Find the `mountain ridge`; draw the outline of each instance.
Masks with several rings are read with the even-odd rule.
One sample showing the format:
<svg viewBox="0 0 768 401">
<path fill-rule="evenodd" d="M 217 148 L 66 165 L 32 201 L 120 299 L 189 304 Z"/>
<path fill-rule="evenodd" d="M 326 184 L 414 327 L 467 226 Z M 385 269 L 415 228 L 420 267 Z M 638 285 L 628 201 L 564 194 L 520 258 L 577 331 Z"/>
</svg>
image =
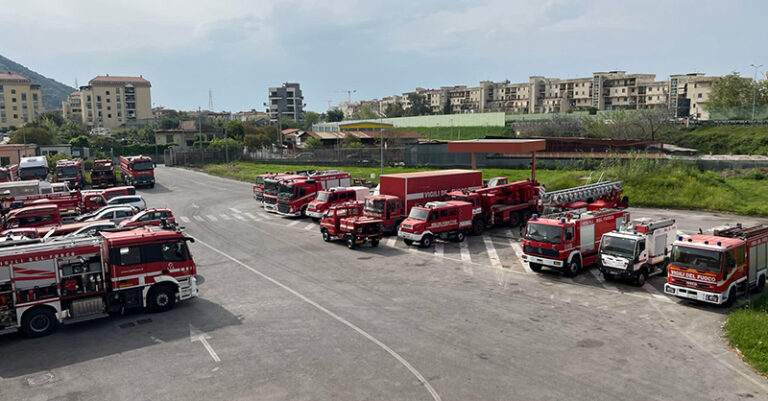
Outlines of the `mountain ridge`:
<svg viewBox="0 0 768 401">
<path fill-rule="evenodd" d="M 33 84 L 37 84 L 41 86 L 43 108 L 47 111 L 61 109 L 62 101 L 66 100 L 69 94 L 77 89 L 74 88 L 38 73 L 23 65 L 0 55 L 0 72 L 9 72 L 22 75 L 30 79 Z"/>
</svg>

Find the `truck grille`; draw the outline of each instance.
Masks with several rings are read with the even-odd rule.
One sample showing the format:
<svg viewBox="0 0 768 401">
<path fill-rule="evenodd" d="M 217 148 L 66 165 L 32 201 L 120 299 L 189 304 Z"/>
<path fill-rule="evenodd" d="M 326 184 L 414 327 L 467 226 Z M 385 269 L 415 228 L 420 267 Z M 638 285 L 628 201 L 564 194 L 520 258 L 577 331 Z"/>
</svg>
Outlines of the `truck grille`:
<svg viewBox="0 0 768 401">
<path fill-rule="evenodd" d="M 669 283 L 675 285 L 704 290 L 713 290 L 716 286 L 713 284 L 704 283 L 693 281 L 689 281 L 679 278 L 669 277 Z"/>
<path fill-rule="evenodd" d="M 282 213 L 288 213 L 290 209 L 290 204 L 285 202 L 279 202 L 277 205 L 278 211 Z"/>
<path fill-rule="evenodd" d="M 524 253 L 529 254 L 533 254 L 545 256 L 550 257 L 558 257 L 558 251 L 556 250 L 539 247 L 528 245 L 524 245 L 524 250 L 523 248 Z"/>
<path fill-rule="evenodd" d="M 264 203 L 268 204 L 273 205 L 276 203 L 276 199 L 274 198 L 268 197 L 264 197 Z"/>
</svg>

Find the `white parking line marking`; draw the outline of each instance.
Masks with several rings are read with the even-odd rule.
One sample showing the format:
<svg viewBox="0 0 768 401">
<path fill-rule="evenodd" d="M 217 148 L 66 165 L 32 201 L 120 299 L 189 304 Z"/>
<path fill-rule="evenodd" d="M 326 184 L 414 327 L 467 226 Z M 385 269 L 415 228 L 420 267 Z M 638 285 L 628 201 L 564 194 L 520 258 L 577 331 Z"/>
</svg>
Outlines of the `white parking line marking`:
<svg viewBox="0 0 768 401">
<path fill-rule="evenodd" d="M 194 215 L 196 216 L 193 216 L 193 218 L 199 221 L 203 222 L 205 221 L 203 217 L 198 215 Z"/>
<path fill-rule="evenodd" d="M 502 268 L 502 264 L 499 257 L 492 240 L 489 236 L 483 234 L 483 240 L 486 247 L 487 253 L 490 260 L 492 266 L 496 268 Z"/>
<path fill-rule="evenodd" d="M 250 213 L 247 212 L 243 214 L 247 215 L 246 216 L 255 221 L 262 221 L 258 217 Z"/>
<path fill-rule="evenodd" d="M 304 227 L 304 230 L 311 230 L 317 227 L 318 226 L 314 223 L 309 223 L 308 225 Z"/>
<path fill-rule="evenodd" d="M 387 239 L 386 246 L 390 247 L 394 247 L 396 246 L 397 236 L 391 236 Z"/>
<path fill-rule="evenodd" d="M 185 223 L 189 223 L 190 221 L 190 219 L 185 216 L 180 216 L 180 219 Z"/>
<path fill-rule="evenodd" d="M 190 324 L 189 325 L 191 343 L 197 341 L 201 342 L 204 347 L 209 354 L 215 362 L 221 362 L 221 360 L 215 351 L 212 347 L 207 340 L 211 338 L 208 334 L 204 333 Z"/>
<path fill-rule="evenodd" d="M 510 245 L 510 247 L 524 269 L 526 273 L 533 273 L 528 264 L 521 259 L 523 254 L 522 249 L 519 242 L 513 237 L 512 231 L 508 229 L 506 232 Z"/>
<path fill-rule="evenodd" d="M 224 220 L 230 220 L 233 219 L 229 216 L 225 214 L 220 214 L 220 217 Z"/>
<path fill-rule="evenodd" d="M 239 214 L 243 213 L 241 211 L 235 208 L 230 208 L 228 209 L 235 213 Z"/>
<path fill-rule="evenodd" d="M 469 252 L 468 243 L 467 241 L 464 241 L 460 243 L 460 248 L 461 260 L 465 262 L 471 262 L 471 257 Z"/>
<path fill-rule="evenodd" d="M 218 218 L 215 216 L 211 214 L 211 215 L 206 216 L 209 217 L 207 218 L 214 222 L 218 221 Z"/>
<path fill-rule="evenodd" d="M 300 223 L 302 221 L 298 220 L 296 220 L 288 224 L 288 226 L 294 226 Z"/>
<path fill-rule="evenodd" d="M 444 243 L 435 243 L 434 252 L 435 256 L 439 257 L 443 257 L 444 253 Z"/>
<path fill-rule="evenodd" d="M 242 216 L 238 214 L 235 214 L 232 216 L 238 220 L 242 221 L 246 221 L 246 219 Z"/>
<path fill-rule="evenodd" d="M 619 289 L 613 285 L 607 282 L 598 269 L 592 268 L 589 269 L 589 271 L 598 281 L 605 288 L 611 290 L 619 291 Z"/>
<path fill-rule="evenodd" d="M 432 386 L 426 378 L 398 353 L 370 334 L 357 326 L 286 285 L 236 259 L 233 257 L 202 241 L 197 240 L 197 242 L 257 275 L 279 287 L 284 289 L 303 301 L 319 310 L 337 321 L 352 329 L 381 348 L 393 357 L 411 372 L 430 394 L 434 401 L 441 401 L 441 397 Z"/>
</svg>

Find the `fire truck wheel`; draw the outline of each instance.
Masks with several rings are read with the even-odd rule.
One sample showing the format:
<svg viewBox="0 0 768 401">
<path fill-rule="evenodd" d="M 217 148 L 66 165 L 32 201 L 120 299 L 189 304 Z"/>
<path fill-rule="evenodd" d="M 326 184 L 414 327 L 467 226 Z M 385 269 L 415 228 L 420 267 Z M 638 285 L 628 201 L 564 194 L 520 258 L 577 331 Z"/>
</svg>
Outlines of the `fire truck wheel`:
<svg viewBox="0 0 768 401">
<path fill-rule="evenodd" d="M 160 285 L 151 288 L 147 296 L 147 303 L 148 307 L 151 312 L 164 312 L 172 309 L 175 303 L 175 295 L 173 290 L 168 285 Z"/>
<path fill-rule="evenodd" d="M 734 285 L 729 291 L 727 296 L 727 300 L 721 305 L 724 306 L 722 307 L 729 308 L 734 305 L 736 296 L 736 288 Z"/>
<path fill-rule="evenodd" d="M 307 206 L 305 205 L 301 208 L 300 213 L 300 217 L 304 218 L 305 216 L 306 218 L 306 214 Z"/>
<path fill-rule="evenodd" d="M 509 223 L 510 227 L 514 227 L 520 225 L 521 221 L 520 213 L 514 212 L 510 214 L 510 216 Z"/>
<path fill-rule="evenodd" d="M 349 249 L 354 249 L 356 245 L 356 243 L 355 236 L 349 234 L 345 236 L 345 238 L 346 244 Z"/>
<path fill-rule="evenodd" d="M 324 228 L 322 231 L 322 237 L 325 242 L 330 242 L 331 239 L 328 230 Z"/>
<path fill-rule="evenodd" d="M 413 244 L 413 240 L 408 239 L 404 239 L 404 243 L 408 246 L 411 246 Z"/>
<path fill-rule="evenodd" d="M 640 287 L 644 285 L 646 282 L 648 276 L 648 272 L 646 268 L 642 267 L 640 271 L 638 273 L 636 279 L 635 277 L 635 282 L 636 286 Z"/>
<path fill-rule="evenodd" d="M 380 241 L 377 239 L 372 239 L 370 242 L 372 247 L 376 247 L 378 246 Z"/>
<path fill-rule="evenodd" d="M 54 313 L 49 307 L 38 307 L 27 311 L 23 316 L 22 321 L 22 330 L 24 335 L 31 338 L 40 337 L 48 335 L 55 331 L 58 323 Z"/>
<path fill-rule="evenodd" d="M 602 273 L 603 276 L 606 281 L 612 281 L 616 278 L 615 277 L 613 274 L 609 273 Z"/>
<path fill-rule="evenodd" d="M 755 293 L 761 293 L 763 290 L 765 286 L 765 282 L 766 282 L 765 276 L 761 276 L 758 280 L 758 283 L 754 290 Z"/>
<path fill-rule="evenodd" d="M 481 235 L 484 230 L 485 226 L 484 220 L 480 218 L 473 220 L 472 233 L 474 235 Z"/>
<path fill-rule="evenodd" d="M 466 235 L 464 231 L 462 230 L 461 230 L 457 232 L 456 237 L 456 241 L 459 242 L 463 242 L 465 239 Z"/>
<path fill-rule="evenodd" d="M 540 264 L 533 263 L 529 263 L 529 265 L 530 269 L 534 272 L 540 272 L 542 269 L 542 265 Z"/>
<path fill-rule="evenodd" d="M 431 247 L 433 242 L 433 238 L 432 235 L 428 234 L 427 234 L 425 235 L 424 235 L 420 243 L 421 247 L 423 248 L 427 248 Z"/>
<path fill-rule="evenodd" d="M 152 182 L 149 186 L 149 188 L 154 188 L 155 184 L 153 183 Z"/>
<path fill-rule="evenodd" d="M 579 259 L 574 258 L 568 265 L 564 271 L 563 270 L 563 275 L 567 277 L 572 278 L 576 276 L 579 272 L 580 268 L 580 264 L 578 260 Z"/>
</svg>

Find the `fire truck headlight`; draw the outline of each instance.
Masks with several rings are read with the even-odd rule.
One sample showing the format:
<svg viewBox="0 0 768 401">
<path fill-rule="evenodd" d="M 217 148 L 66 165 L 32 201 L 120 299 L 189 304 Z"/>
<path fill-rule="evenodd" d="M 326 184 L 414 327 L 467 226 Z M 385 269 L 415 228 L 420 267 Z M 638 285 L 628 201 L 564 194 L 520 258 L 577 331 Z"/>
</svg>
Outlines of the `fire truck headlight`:
<svg viewBox="0 0 768 401">
<path fill-rule="evenodd" d="M 675 294 L 675 288 L 674 288 L 667 286 L 665 289 L 667 293 L 674 294 Z"/>
<path fill-rule="evenodd" d="M 709 301 L 714 302 L 718 302 L 718 295 L 706 295 L 706 300 Z"/>
</svg>

